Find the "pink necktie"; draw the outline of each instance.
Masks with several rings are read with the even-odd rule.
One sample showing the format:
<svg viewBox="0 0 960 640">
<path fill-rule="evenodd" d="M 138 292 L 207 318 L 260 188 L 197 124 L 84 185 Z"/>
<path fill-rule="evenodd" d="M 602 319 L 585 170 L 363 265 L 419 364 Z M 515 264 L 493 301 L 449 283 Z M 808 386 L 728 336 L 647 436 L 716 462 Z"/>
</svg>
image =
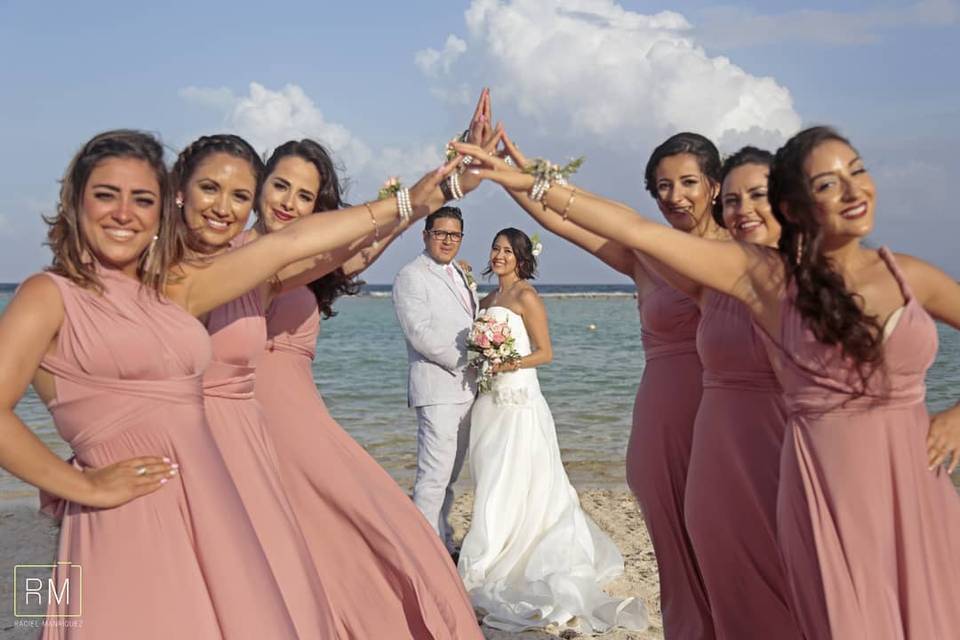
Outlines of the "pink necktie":
<svg viewBox="0 0 960 640">
<path fill-rule="evenodd" d="M 454 287 L 458 293 L 468 309 L 472 308 L 471 304 L 464 292 L 464 287 L 462 283 L 462 279 L 460 278 L 451 264 L 446 264 L 445 269 L 452 282 Z"/>
</svg>

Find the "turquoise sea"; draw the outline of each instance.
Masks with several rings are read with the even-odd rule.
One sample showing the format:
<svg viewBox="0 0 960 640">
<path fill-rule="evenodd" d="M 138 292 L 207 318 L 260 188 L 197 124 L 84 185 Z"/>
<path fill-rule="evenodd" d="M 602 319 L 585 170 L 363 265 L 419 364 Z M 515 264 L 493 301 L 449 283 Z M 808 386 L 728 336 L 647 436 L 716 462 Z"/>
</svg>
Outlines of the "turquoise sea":
<svg viewBox="0 0 960 640">
<path fill-rule="evenodd" d="M 555 357 L 552 364 L 539 370 L 541 385 L 555 417 L 563 459 L 573 482 L 579 487 L 624 487 L 624 455 L 631 422 L 632 403 L 644 366 L 636 301 L 629 286 L 585 286 L 541 285 L 548 309 Z M 416 415 L 406 407 L 406 350 L 386 286 L 370 286 L 364 295 L 342 299 L 335 304 L 339 315 L 325 322 L 318 343 L 318 357 L 314 367 L 315 380 L 335 418 L 406 488 L 411 485 L 415 468 Z M 960 394 L 960 333 L 941 325 L 939 355 L 928 376 L 928 404 L 932 412 L 953 405 Z M 66 458 L 69 450 L 57 435 L 46 409 L 31 390 L 17 406 L 17 414 L 51 447 Z M 0 470 L 0 500 L 36 495 L 31 488 Z M 0 310 L 12 297 L 12 287 L 0 288 Z"/>
</svg>

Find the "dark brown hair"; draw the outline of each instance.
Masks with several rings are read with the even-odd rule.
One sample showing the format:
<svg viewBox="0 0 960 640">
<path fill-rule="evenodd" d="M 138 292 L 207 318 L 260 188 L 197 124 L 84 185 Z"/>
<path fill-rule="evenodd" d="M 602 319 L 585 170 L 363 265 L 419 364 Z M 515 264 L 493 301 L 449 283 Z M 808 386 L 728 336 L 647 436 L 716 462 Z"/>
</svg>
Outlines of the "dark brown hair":
<svg viewBox="0 0 960 640">
<path fill-rule="evenodd" d="M 750 164 L 770 167 L 774 156 L 768 151 L 751 146 L 745 146 L 725 159 L 720 169 L 719 182 L 721 188 L 727 176 L 736 168 Z M 725 228 L 723 217 L 723 203 L 721 197 L 715 201 L 712 212 L 714 219 L 720 227 Z"/>
<path fill-rule="evenodd" d="M 456 219 L 459 222 L 461 231 L 462 233 L 464 226 L 462 212 L 458 207 L 445 205 L 439 208 L 427 216 L 425 222 L 425 230 L 428 231 L 432 229 L 436 220 L 444 218 Z"/>
<path fill-rule="evenodd" d="M 793 282 L 797 291 L 795 304 L 805 323 L 819 341 L 829 345 L 839 345 L 845 355 L 854 360 L 863 384 L 882 362 L 882 330 L 876 317 L 864 313 L 859 296 L 848 291 L 842 277 L 828 258 L 822 254 L 822 229 L 816 218 L 814 201 L 803 166 L 810 153 L 819 145 L 828 141 L 839 141 L 853 148 L 849 141 L 830 127 L 819 126 L 806 129 L 793 136 L 776 152 L 769 176 L 769 199 L 774 214 L 783 227 L 779 247 L 786 266 L 787 283 Z"/>
<path fill-rule="evenodd" d="M 262 160 L 251 145 L 241 137 L 231 134 L 215 134 L 207 136 L 202 136 L 185 147 L 178 156 L 171 173 L 172 187 L 174 191 L 186 191 L 186 187 L 197 167 L 208 157 L 217 153 L 224 153 L 248 162 L 258 185 L 263 175 L 264 165 Z M 188 232 L 183 210 L 180 209 L 178 219 L 181 225 L 186 247 L 199 254 L 206 253 L 210 247 L 204 247 L 193 235 Z"/>
<path fill-rule="evenodd" d="M 648 160 L 645 170 L 645 187 L 654 199 L 659 199 L 656 184 L 656 171 L 659 164 L 664 158 L 682 154 L 689 154 L 695 156 L 701 171 L 708 179 L 716 184 L 720 184 L 720 174 L 721 162 L 718 148 L 707 138 L 699 134 L 690 132 L 682 132 L 672 136 L 655 148 Z"/>
<path fill-rule="evenodd" d="M 63 176 L 56 215 L 43 217 L 48 226 L 47 243 L 53 253 L 52 263 L 48 270 L 68 278 L 79 286 L 103 292 L 103 284 L 97 276 L 95 264 L 90 262 L 79 221 L 84 191 L 92 171 L 103 161 L 112 158 L 129 158 L 143 161 L 151 167 L 159 185 L 160 217 L 156 241 L 141 255 L 136 273 L 140 282 L 158 294 L 162 293 L 168 277 L 169 268 L 182 258 L 184 251 L 182 235 L 172 213 L 169 176 L 164 162 L 162 145 L 153 135 L 140 131 L 123 129 L 103 132 L 93 137 L 74 155 Z"/>
<path fill-rule="evenodd" d="M 329 152 L 318 142 L 308 139 L 289 141 L 276 148 L 266 163 L 259 184 L 256 202 L 259 208 L 260 197 L 266 181 L 283 158 L 294 156 L 314 165 L 320 177 L 320 182 L 314 206 L 314 213 L 336 210 L 348 206 L 342 199 L 342 188 L 336 167 Z M 332 306 L 335 300 L 342 295 L 356 295 L 364 283 L 355 276 L 347 276 L 341 267 L 307 284 L 314 294 L 319 308 L 325 319 L 337 315 Z M 262 219 L 262 212 L 257 208 L 257 217 Z"/>
<path fill-rule="evenodd" d="M 536 279 L 537 259 L 533 254 L 533 245 L 531 239 L 521 230 L 511 227 L 502 229 L 495 234 L 494 244 L 497 238 L 504 237 L 510 244 L 517 262 L 516 271 L 520 279 L 529 280 Z M 488 265 L 482 274 L 486 276 L 492 275 L 492 268 Z"/>
</svg>

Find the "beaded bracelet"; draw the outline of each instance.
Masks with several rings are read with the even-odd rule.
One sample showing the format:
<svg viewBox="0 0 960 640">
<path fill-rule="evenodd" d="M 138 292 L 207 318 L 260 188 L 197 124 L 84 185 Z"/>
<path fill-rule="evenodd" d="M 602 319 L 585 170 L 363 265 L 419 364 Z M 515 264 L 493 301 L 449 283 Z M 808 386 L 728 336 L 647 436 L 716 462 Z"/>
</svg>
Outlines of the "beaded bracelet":
<svg viewBox="0 0 960 640">
<path fill-rule="evenodd" d="M 561 214 L 562 220 L 567 221 L 570 208 L 574 201 L 577 191 L 576 186 L 572 190 L 568 200 Z"/>
<path fill-rule="evenodd" d="M 374 249 L 378 248 L 379 244 L 380 235 L 379 230 L 379 226 L 377 222 L 372 208 L 368 202 L 364 202 L 364 205 L 369 213 L 371 221 L 373 225 L 374 229 L 374 240 L 371 245 Z"/>
</svg>

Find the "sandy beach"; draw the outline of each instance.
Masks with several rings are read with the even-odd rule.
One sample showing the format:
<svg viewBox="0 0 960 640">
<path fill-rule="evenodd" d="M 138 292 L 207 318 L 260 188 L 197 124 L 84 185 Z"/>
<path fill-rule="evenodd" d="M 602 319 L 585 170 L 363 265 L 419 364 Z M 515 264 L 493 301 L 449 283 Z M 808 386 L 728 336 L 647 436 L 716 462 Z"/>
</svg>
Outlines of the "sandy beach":
<svg viewBox="0 0 960 640">
<path fill-rule="evenodd" d="M 612 631 L 601 635 L 591 636 L 563 632 L 562 638 L 591 637 L 607 640 L 649 640 L 662 638 L 659 611 L 659 589 L 655 559 L 641 515 L 631 495 L 626 490 L 609 490 L 592 489 L 580 491 L 581 504 L 602 529 L 613 537 L 625 559 L 625 575 L 609 585 L 608 592 L 616 596 L 636 595 L 643 600 L 650 614 L 651 628 L 643 633 Z M 0 566 L 10 568 L 17 564 L 32 564 L 48 562 L 54 559 L 58 529 L 48 517 L 38 514 L 35 502 L 28 499 L 6 500 L 0 506 Z M 458 540 L 462 539 L 469 525 L 473 497 L 472 493 L 464 492 L 458 496 L 452 518 Z M 10 640 L 36 637 L 36 629 L 16 628 L 10 607 L 3 607 L 0 613 L 0 640 Z M 486 638 L 500 640 L 517 639 L 557 638 L 557 631 L 510 633 L 484 628 Z M 5 575 L 0 582 L 0 601 L 9 603 L 13 600 L 11 575 Z"/>
</svg>

